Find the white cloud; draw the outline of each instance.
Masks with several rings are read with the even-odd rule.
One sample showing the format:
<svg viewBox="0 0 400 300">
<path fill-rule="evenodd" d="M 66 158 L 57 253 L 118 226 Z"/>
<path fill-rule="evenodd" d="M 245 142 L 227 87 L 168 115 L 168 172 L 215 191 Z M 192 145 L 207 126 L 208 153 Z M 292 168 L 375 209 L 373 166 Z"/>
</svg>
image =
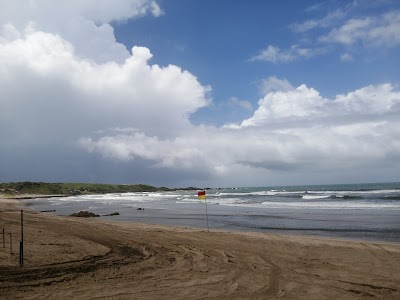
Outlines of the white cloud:
<svg viewBox="0 0 400 300">
<path fill-rule="evenodd" d="M 50 25 L 60 24 L 64 21 L 80 17 L 98 23 L 109 23 L 112 21 L 122 21 L 136 17 L 144 16 L 150 12 L 153 16 L 158 17 L 163 13 L 156 1 L 148 0 L 121 0 L 117 1 L 99 0 L 70 0 L 67 2 L 62 1 L 42 0 L 25 1 L 25 3 L 21 3 L 17 1 L 7 0 L 1 0 L 0 2 L 2 9 L 0 12 L 0 18 L 1 22 L 12 22 L 20 29 L 26 27 L 27 23 L 32 22 L 36 22 L 44 26 L 48 26 L 47 30 L 51 30 Z"/>
<path fill-rule="evenodd" d="M 290 28 L 295 32 L 299 33 L 303 33 L 311 30 L 317 28 L 328 28 L 345 17 L 348 13 L 348 7 L 347 7 L 343 9 L 338 9 L 332 12 L 330 12 L 325 16 L 323 18 L 319 19 L 308 20 L 302 23 L 296 23 L 291 25 Z"/>
<path fill-rule="evenodd" d="M 332 29 L 328 34 L 320 38 L 320 41 L 330 43 L 337 43 L 349 45 L 359 42 L 363 43 L 366 47 L 383 47 L 388 48 L 400 45 L 400 11 L 394 11 L 374 17 L 368 17 L 360 19 L 350 19 L 343 25 L 337 28 Z"/>
<path fill-rule="evenodd" d="M 317 114 L 323 104 L 321 97 L 317 91 L 304 85 L 301 85 L 296 89 L 285 92 L 281 91 L 277 92 L 269 92 L 264 98 L 259 101 L 259 107 L 251 118 L 243 121 L 241 127 L 257 126 L 270 122 L 272 120 L 279 120 L 289 118 L 305 118 Z"/>
<path fill-rule="evenodd" d="M 266 49 L 262 50 L 258 55 L 250 59 L 250 61 L 257 61 L 257 60 L 273 62 L 273 63 L 282 62 L 288 62 L 293 60 L 294 59 L 293 55 L 287 52 L 286 53 L 282 53 L 278 47 L 275 47 L 271 45 L 269 45 Z"/>
<path fill-rule="evenodd" d="M 266 49 L 262 50 L 259 54 L 251 58 L 250 61 L 265 61 L 275 63 L 285 63 L 293 61 L 300 58 L 309 58 L 321 54 L 324 50 L 320 48 L 313 49 L 307 48 L 303 48 L 296 45 L 292 45 L 288 50 L 282 50 L 278 47 L 273 46 L 269 45 Z"/>
<path fill-rule="evenodd" d="M 59 144 L 79 141 L 79 145 L 89 153 L 102 155 L 106 160 L 129 161 L 145 160 L 147 167 L 170 170 L 174 172 L 184 171 L 187 177 L 198 173 L 199 169 L 211 179 L 234 182 L 237 176 L 250 183 L 271 172 L 321 172 L 328 169 L 339 171 L 365 167 L 375 164 L 398 166 L 400 149 L 400 94 L 392 84 L 369 86 L 332 99 L 323 98 L 316 90 L 302 85 L 294 90 L 288 80 L 271 77 L 265 81 L 267 94 L 259 102 L 259 106 L 252 117 L 245 120 L 239 125 L 219 128 L 192 125 L 188 118 L 190 114 L 209 104 L 207 99 L 208 87 L 202 86 L 192 74 L 172 65 L 164 67 L 149 64 L 151 52 L 145 47 L 133 47 L 133 54 L 122 65 L 112 62 L 100 64 L 77 57 L 74 53 L 74 46 L 60 36 L 35 30 L 19 32 L 12 29 L 12 39 L 0 42 L 0 88 L 2 92 L 0 118 L 0 138 L 7 141 L 1 148 L 16 149 L 33 145 Z M 247 107 L 247 103 L 237 99 L 237 104 Z M 246 173 L 247 179 L 240 177 L 241 172 Z"/>
<path fill-rule="evenodd" d="M 381 14 L 377 14 L 371 9 L 385 5 L 384 0 L 383 2 L 365 1 L 361 2 L 357 1 L 352 1 L 337 9 L 328 13 L 323 17 L 318 19 L 316 18 L 297 23 L 292 24 L 288 27 L 294 32 L 300 34 L 304 39 L 300 40 L 300 45 L 307 45 L 314 40 L 319 45 L 324 44 L 328 47 L 317 53 L 321 54 L 333 51 L 338 48 L 333 47 L 334 44 L 344 46 L 347 52 L 351 48 L 353 52 L 360 52 L 366 48 L 376 48 L 381 49 L 398 47 L 400 44 L 400 12 L 397 10 L 390 10 Z M 311 11 L 315 9 L 327 9 L 327 3 L 323 3 L 310 7 Z M 342 54 L 340 57 L 341 61 L 350 61 L 354 58 L 348 54 Z M 310 34 L 306 35 L 310 30 L 319 29 L 313 38 Z M 303 46 L 303 48 L 307 48 L 310 53 L 315 53 L 315 48 L 308 46 Z M 349 17 L 350 14 L 357 9 L 358 11 L 357 17 Z M 359 11 L 370 12 L 370 13 L 360 17 Z M 290 58 L 285 61 L 292 61 L 296 55 L 289 55 Z M 283 53 L 291 54 L 287 51 Z"/>
<path fill-rule="evenodd" d="M 155 1 L 145 0 L 120 0 L 122 1 L 91 0 L 79 1 L 81 0 L 61 1 L 44 0 L 38 1 L 26 1 L 23 3 L 19 1 L 1 0 L 0 5 L 2 8 L 0 11 L 0 26 L 6 24 L 12 24 L 13 29 L 20 32 L 24 31 L 27 27 L 34 28 L 34 30 L 55 34 L 61 36 L 73 45 L 76 55 L 82 58 L 95 60 L 95 62 L 102 63 L 112 60 L 121 63 L 131 55 L 123 44 L 116 42 L 113 28 L 108 24 L 113 21 L 124 21 L 131 18 L 140 17 L 150 13 L 154 16 L 159 16 L 163 14 L 162 10 Z"/>
<path fill-rule="evenodd" d="M 150 4 L 151 12 L 154 15 L 152 16 L 158 17 L 164 14 L 164 12 L 160 7 L 156 1 L 152 1 Z"/>
<path fill-rule="evenodd" d="M 393 86 L 389 84 L 383 84 L 376 86 L 369 86 L 349 93 L 345 95 L 337 95 L 334 100 L 323 98 L 314 88 L 309 88 L 305 85 L 300 86 L 294 90 L 283 92 L 271 92 L 259 101 L 259 107 L 251 118 L 243 121 L 240 127 L 254 127 L 278 123 L 289 122 L 303 122 L 318 121 L 323 122 L 329 118 L 348 118 L 380 115 L 394 111 L 399 113 L 400 97 L 400 93 L 394 90 Z"/>
<path fill-rule="evenodd" d="M 287 91 L 295 89 L 287 79 L 280 79 L 275 76 L 271 76 L 265 79 L 264 79 L 259 82 L 259 89 L 262 95 L 264 95 L 270 92 L 275 91 Z"/>
<path fill-rule="evenodd" d="M 151 160 L 154 166 L 173 169 L 185 169 L 194 172 L 199 168 L 209 171 L 210 177 L 219 179 L 229 177 L 238 176 L 238 169 L 254 179 L 264 173 L 264 177 L 269 171 L 288 172 L 303 172 L 341 171 L 387 164 L 399 167 L 400 135 L 400 94 L 390 83 L 376 86 L 369 86 L 344 95 L 339 95 L 333 100 L 321 97 L 317 91 L 304 85 L 288 92 L 271 92 L 259 101 L 259 107 L 253 116 L 240 125 L 220 128 L 210 127 L 195 127 L 174 137 L 162 139 L 141 133 L 109 136 L 104 136 L 97 139 L 85 138 L 81 140 L 82 146 L 92 152 L 97 152 L 105 156 L 126 160 L 141 158 Z"/>
<path fill-rule="evenodd" d="M 163 67 L 156 65 L 149 65 L 148 61 L 152 56 L 149 50 L 143 47 L 133 47 L 131 56 L 122 64 L 111 62 L 99 64 L 75 56 L 73 45 L 59 36 L 39 31 L 20 32 L 21 37 L 10 42 L 0 43 L 0 88 L 2 95 L 0 101 L 3 109 L 0 113 L 0 128 L 16 137 L 8 141 L 12 143 L 19 139 L 21 143 L 27 139 L 39 141 L 64 135 L 77 138 L 84 132 L 88 133 L 95 130 L 119 127 L 133 127 L 160 136 L 167 136 L 175 133 L 190 125 L 188 118 L 189 114 L 208 104 L 207 95 L 209 87 L 202 86 L 192 74 L 173 65 Z M 24 123 L 24 130 L 18 131 Z"/>
<path fill-rule="evenodd" d="M 351 55 L 348 53 L 343 53 L 342 55 L 341 53 L 340 60 L 346 62 L 353 61 L 353 59 L 352 55 Z"/>
<path fill-rule="evenodd" d="M 336 104 L 338 113 L 347 113 L 354 114 L 382 116 L 388 113 L 399 113 L 400 105 L 400 92 L 396 91 L 391 84 L 383 84 L 375 86 L 369 86 L 356 90 L 345 95 L 338 95 L 334 101 L 334 106 Z"/>
<path fill-rule="evenodd" d="M 0 28 L 0 43 L 5 43 L 20 38 L 20 33 L 13 25 L 9 23 L 4 23 L 6 24 L 2 24 Z"/>
<path fill-rule="evenodd" d="M 320 11 L 327 11 L 326 15 L 320 18 L 309 19 L 309 20 L 302 22 L 298 22 L 290 25 L 291 30 L 297 33 L 304 33 L 311 30 L 316 29 L 322 29 L 331 28 L 336 26 L 341 23 L 347 17 L 354 12 L 367 11 L 371 9 L 371 8 L 384 7 L 389 3 L 385 0 L 381 1 L 367 0 L 362 1 L 354 0 L 352 1 L 347 1 L 344 3 L 336 3 L 328 1 L 318 3 L 307 8 L 305 11 L 308 12 L 318 13 Z M 341 6 L 339 8 L 333 9 L 332 5 L 335 6 L 335 4 L 339 4 Z"/>
<path fill-rule="evenodd" d="M 352 19 L 348 21 L 338 29 L 334 29 L 326 36 L 320 38 L 321 41 L 326 42 L 335 42 L 345 44 L 352 44 L 352 43 L 366 35 L 366 31 L 372 24 L 371 18 L 366 18 L 364 19 Z"/>
<path fill-rule="evenodd" d="M 252 105 L 249 101 L 245 100 L 240 100 L 240 99 L 236 97 L 232 97 L 228 100 L 228 104 L 235 106 L 237 106 L 241 108 L 249 111 L 253 111 L 253 109 Z"/>
<path fill-rule="evenodd" d="M 176 174 L 185 174 L 185 179 L 197 178 L 199 171 L 213 183 L 228 182 L 239 184 L 262 184 L 276 176 L 302 176 L 328 170 L 332 173 L 385 165 L 398 170 L 400 147 L 400 94 L 392 84 L 386 84 L 366 87 L 332 99 L 323 98 L 317 90 L 302 85 L 294 89 L 287 80 L 271 76 L 261 83 L 264 93 L 253 116 L 236 125 L 217 127 L 191 124 L 188 116 L 211 103 L 208 97 L 210 87 L 202 85 L 193 74 L 174 65 L 162 66 L 151 64 L 151 51 L 144 47 L 133 47 L 131 53 L 116 41 L 110 22 L 151 14 L 156 17 L 163 13 L 155 1 L 70 1 L 58 2 L 50 1 L 30 1 L 23 5 L 16 1 L 1 2 L 0 21 L 0 141 L 0 156 L 2 164 L 7 157 L 20 157 L 3 155 L 28 149 L 24 153 L 39 153 L 43 156 L 29 157 L 28 162 L 47 166 L 49 156 L 55 155 L 53 149 L 64 151 L 51 162 L 64 161 L 64 154 L 77 144 L 83 149 L 72 161 L 79 174 L 86 171 L 81 166 L 89 155 L 105 157 L 105 161 L 120 162 L 130 170 L 132 163 L 139 161 L 140 169 L 131 172 L 139 173 L 145 170 L 168 170 L 168 178 Z M 284 51 L 270 45 L 266 50 L 251 60 L 264 60 L 276 63 L 311 57 L 318 53 L 313 50 L 294 46 Z M 250 102 L 234 98 L 230 102 L 245 109 L 251 109 Z M 8 176 L 2 167 L 0 171 L 0 179 Z M 66 159 L 64 165 L 71 164 Z"/>
</svg>

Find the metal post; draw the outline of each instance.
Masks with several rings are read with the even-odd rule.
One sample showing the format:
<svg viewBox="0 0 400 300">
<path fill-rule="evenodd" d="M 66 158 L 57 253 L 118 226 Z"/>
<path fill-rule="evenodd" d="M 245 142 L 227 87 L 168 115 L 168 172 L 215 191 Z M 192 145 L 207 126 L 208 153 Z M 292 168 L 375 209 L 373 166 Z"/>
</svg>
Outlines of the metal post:
<svg viewBox="0 0 400 300">
<path fill-rule="evenodd" d="M 21 233 L 20 250 L 20 265 L 22 268 L 23 264 L 24 251 L 23 242 L 23 210 L 21 210 Z"/>
</svg>

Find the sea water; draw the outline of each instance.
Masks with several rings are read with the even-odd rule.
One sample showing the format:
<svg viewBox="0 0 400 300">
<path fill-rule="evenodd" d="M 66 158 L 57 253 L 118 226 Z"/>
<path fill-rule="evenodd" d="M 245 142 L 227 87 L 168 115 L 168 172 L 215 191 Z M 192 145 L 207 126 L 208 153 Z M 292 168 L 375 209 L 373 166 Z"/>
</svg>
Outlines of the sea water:
<svg viewBox="0 0 400 300">
<path fill-rule="evenodd" d="M 197 199 L 197 191 L 150 192 L 74 196 L 68 197 L 31 200 L 26 202 L 35 210 L 54 210 L 57 215 L 69 215 L 84 209 L 103 216 L 100 218 L 120 221 L 129 221 L 156 224 L 206 228 L 215 229 L 310 235 L 383 241 L 400 242 L 400 183 L 383 183 L 377 184 L 329 185 L 303 186 L 255 187 L 206 189 L 206 202 Z M 102 215 L 118 212 L 118 216 L 104 216 Z M 206 210 L 208 214 L 208 223 L 207 225 Z"/>
</svg>

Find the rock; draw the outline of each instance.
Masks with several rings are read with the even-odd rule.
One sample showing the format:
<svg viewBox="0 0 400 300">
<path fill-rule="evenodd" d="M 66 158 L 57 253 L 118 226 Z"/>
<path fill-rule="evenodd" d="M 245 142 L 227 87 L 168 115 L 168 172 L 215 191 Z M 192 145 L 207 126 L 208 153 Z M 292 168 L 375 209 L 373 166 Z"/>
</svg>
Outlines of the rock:
<svg viewBox="0 0 400 300">
<path fill-rule="evenodd" d="M 114 212 L 114 213 L 103 215 L 104 216 L 113 216 L 120 215 L 120 213 L 118 212 Z"/>
<path fill-rule="evenodd" d="M 79 213 L 75 213 L 69 216 L 80 217 L 86 217 L 84 218 L 91 217 L 99 217 L 99 215 L 93 213 L 88 211 L 80 211 Z"/>
</svg>

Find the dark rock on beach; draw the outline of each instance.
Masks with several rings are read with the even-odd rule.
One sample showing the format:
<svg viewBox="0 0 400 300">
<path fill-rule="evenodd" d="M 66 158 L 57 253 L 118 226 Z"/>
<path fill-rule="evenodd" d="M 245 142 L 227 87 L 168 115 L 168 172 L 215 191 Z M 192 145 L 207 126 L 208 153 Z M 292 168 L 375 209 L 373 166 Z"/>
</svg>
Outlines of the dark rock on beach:
<svg viewBox="0 0 400 300">
<path fill-rule="evenodd" d="M 91 217 L 99 217 L 99 215 L 93 213 L 88 211 L 80 211 L 80 212 L 72 214 L 69 216 L 80 217 L 86 217 L 84 218 Z"/>
<path fill-rule="evenodd" d="M 114 213 L 103 215 L 104 216 L 113 216 L 120 215 L 120 213 L 118 212 L 114 212 Z"/>
</svg>

